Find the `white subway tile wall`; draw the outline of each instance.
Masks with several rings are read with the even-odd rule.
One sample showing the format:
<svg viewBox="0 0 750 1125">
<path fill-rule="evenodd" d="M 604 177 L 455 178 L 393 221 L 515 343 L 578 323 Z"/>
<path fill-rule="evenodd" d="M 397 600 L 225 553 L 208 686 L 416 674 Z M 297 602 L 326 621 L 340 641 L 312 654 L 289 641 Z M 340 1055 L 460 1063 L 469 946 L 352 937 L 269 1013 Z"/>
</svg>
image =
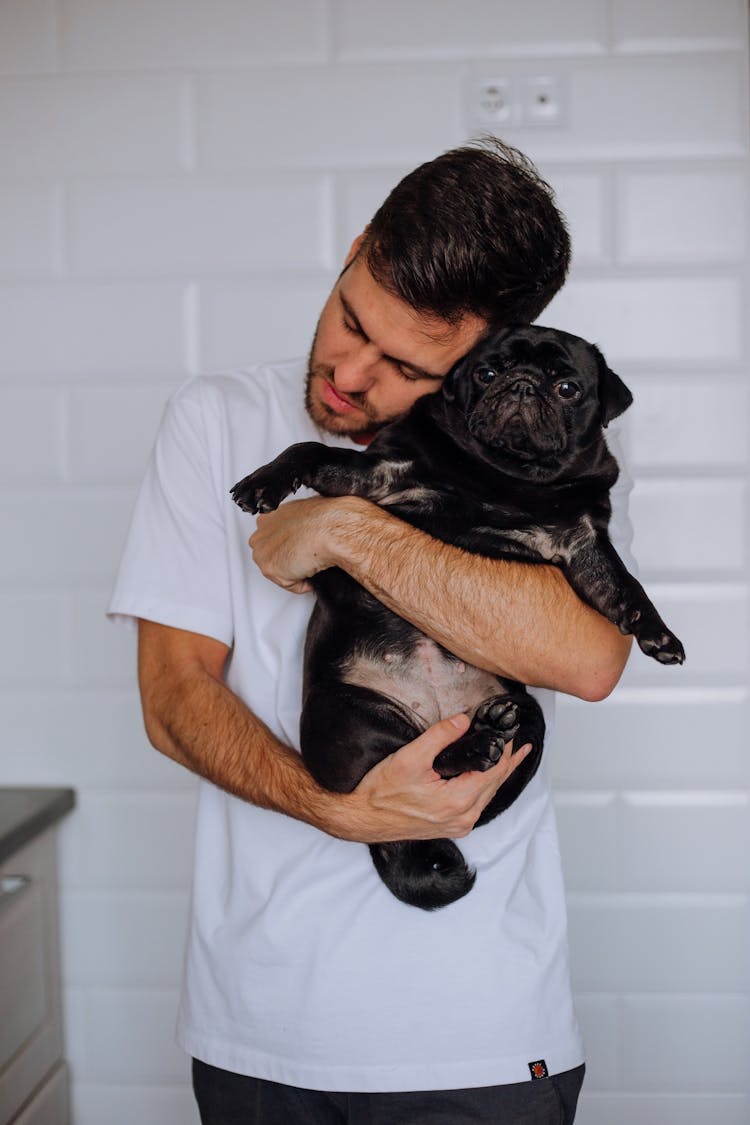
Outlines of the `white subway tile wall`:
<svg viewBox="0 0 750 1125">
<path fill-rule="evenodd" d="M 575 55 L 581 53 L 603 53 L 606 49 L 606 7 L 597 0 L 578 0 L 573 4 L 554 6 L 540 0 L 528 0 L 524 5 L 512 0 L 471 0 L 461 5 L 430 0 L 411 0 L 407 5 L 395 0 L 384 0 L 376 6 L 339 0 L 333 0 L 333 30 L 337 58 L 370 60 L 403 57 L 418 60 L 450 57 L 459 59 L 513 56 Z"/>
<path fill-rule="evenodd" d="M 75 784 L 80 806 L 61 831 L 61 901 L 66 1018 L 76 1125 L 195 1124 L 186 1061 L 172 1045 L 192 849 L 194 779 L 147 747 L 135 687 L 133 633 L 105 625 L 103 613 L 137 486 L 166 396 L 190 373 L 304 352 L 339 262 L 391 185 L 410 167 L 467 138 L 466 89 L 475 79 L 553 74 L 562 80 L 567 105 L 561 128 L 510 128 L 503 134 L 535 159 L 556 188 L 575 240 L 572 279 L 541 320 L 595 339 L 637 395 L 624 435 L 636 483 L 632 506 L 642 579 L 688 647 L 684 669 L 661 669 L 636 652 L 617 692 L 601 705 L 562 699 L 550 766 L 555 785 L 570 906 L 572 966 L 590 1067 L 578 1118 L 585 1125 L 744 1123 L 750 1118 L 748 1092 L 750 937 L 748 694 L 748 19 L 744 0 L 572 0 L 556 6 L 537 0 L 382 0 L 213 0 L 4 0 L 0 15 L 0 516 L 5 535 L 0 567 L 0 717 L 5 735 L 0 784 Z"/>
<path fill-rule="evenodd" d="M 714 479 L 690 480 L 665 476 L 637 482 L 632 499 L 632 516 L 635 527 L 634 551 L 644 572 L 660 576 L 713 573 L 735 578 L 743 576 L 745 558 L 747 497 L 746 482 L 740 479 L 721 477 Z M 700 534 L 696 534 L 696 510 L 700 511 Z M 721 552 L 715 548 L 720 541 Z"/>
<path fill-rule="evenodd" d="M 113 183 L 101 180 L 82 181 L 73 186 L 69 196 L 70 271 L 83 276 L 183 276 L 193 273 L 264 273 L 268 271 L 314 271 L 334 265 L 325 215 L 332 203 L 329 179 L 324 176 L 287 174 L 278 178 L 255 175 L 149 179 Z M 268 218 L 287 215 L 283 225 Z"/>
<path fill-rule="evenodd" d="M 63 68 L 73 71 L 126 71 L 150 69 L 230 67 L 263 64 L 294 64 L 327 61 L 328 17 L 326 0 L 289 0 L 271 5 L 222 0 L 208 4 L 199 0 L 157 0 L 64 0 L 61 22 L 61 60 Z"/>
<path fill-rule="evenodd" d="M 11 485 L 59 484 L 64 474 L 65 427 L 64 422 L 64 391 L 50 392 L 48 387 L 3 389 L 0 385 L 0 478 L 4 487 Z"/>
<path fill-rule="evenodd" d="M 72 484 L 91 485 L 101 484 L 131 486 L 143 472 L 166 400 L 181 381 L 179 377 L 171 382 L 154 378 L 147 382 L 138 382 L 134 379 L 118 385 L 104 385 L 100 382 L 87 386 L 70 385 L 65 402 L 66 415 L 64 455 L 65 479 Z"/>
<path fill-rule="evenodd" d="M 83 283 L 66 279 L 56 283 L 32 282 L 3 285 L 0 312 L 0 335 L 5 343 L 0 358 L 0 384 L 29 383 L 57 377 L 66 387 L 75 379 L 88 378 L 96 382 L 107 378 L 132 379 L 134 375 L 187 373 L 186 327 L 187 285 L 176 281 L 111 281 L 105 279 Z"/>
<path fill-rule="evenodd" d="M 684 367 L 700 366 L 710 369 L 717 364 L 742 363 L 744 343 L 745 289 L 741 278 L 735 275 L 695 272 L 695 268 L 658 276 L 643 273 L 572 278 L 543 313 L 544 321 L 599 341 L 612 364 L 661 362 L 668 367 L 676 363 Z"/>
<path fill-rule="evenodd" d="M 624 264 L 714 263 L 742 261 L 747 249 L 746 184 L 743 173 L 734 167 L 707 170 L 697 168 L 679 171 L 651 169 L 621 169 L 619 180 L 618 228 L 621 242 L 617 258 Z"/>
<path fill-rule="evenodd" d="M 42 276 L 56 277 L 61 271 L 62 238 L 61 209 L 61 192 L 56 185 L 25 182 L 19 185 L 8 183 L 0 186 L 0 279 L 38 278 Z"/>
<path fill-rule="evenodd" d="M 655 374 L 634 376 L 629 380 L 636 399 L 629 415 L 629 458 L 637 471 L 666 471 L 676 466 L 685 472 L 708 473 L 712 470 L 731 470 L 740 474 L 748 459 L 748 438 L 747 419 L 750 408 L 750 387 L 747 380 L 712 372 L 693 379 L 678 376 L 666 377 Z M 670 418 L 669 441 L 665 438 L 664 417 Z"/>
<path fill-rule="evenodd" d="M 598 993 L 577 992 L 577 1009 L 580 1023 L 586 1044 L 586 1064 L 587 1068 L 586 1095 L 597 1090 L 623 1090 L 623 1084 L 621 1076 L 622 1034 L 618 998 L 611 990 L 603 990 Z M 603 1125 L 603 1121 L 596 1124 Z"/>
<path fill-rule="evenodd" d="M 745 21 L 745 6 L 741 0 L 712 0 L 709 5 L 700 0 L 683 0 L 678 5 L 671 3 L 654 5 L 647 0 L 612 0 L 614 46 L 616 50 L 639 52 L 729 50 L 744 49 L 747 41 L 747 29 Z"/>
<path fill-rule="evenodd" d="M 0 75 L 30 74 L 39 75 L 58 69 L 56 22 L 56 0 L 7 0 L 0 12 Z"/>
<path fill-rule="evenodd" d="M 8 174 L 47 177 L 105 174 L 127 176 L 139 171 L 145 174 L 176 172 L 186 167 L 185 136 L 185 115 L 187 111 L 187 83 L 174 73 L 163 77 L 107 75 L 79 76 L 60 72 L 4 79 L 4 96 L 0 105 L 0 141 Z M 10 7 L 16 7 L 20 0 L 12 0 Z"/>
</svg>

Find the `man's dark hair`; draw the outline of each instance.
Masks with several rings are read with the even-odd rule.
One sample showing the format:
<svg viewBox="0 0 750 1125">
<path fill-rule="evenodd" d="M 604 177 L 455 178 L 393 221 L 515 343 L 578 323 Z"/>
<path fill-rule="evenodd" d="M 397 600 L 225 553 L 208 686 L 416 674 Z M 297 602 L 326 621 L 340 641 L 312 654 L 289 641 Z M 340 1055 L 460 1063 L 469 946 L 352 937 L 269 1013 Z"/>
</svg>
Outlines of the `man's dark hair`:
<svg viewBox="0 0 750 1125">
<path fill-rule="evenodd" d="M 431 313 L 453 324 L 469 313 L 484 317 L 492 327 L 533 321 L 563 284 L 570 260 L 570 242 L 564 219 L 557 208 L 552 188 L 541 178 L 532 162 L 516 149 L 490 136 L 447 152 L 411 172 L 393 190 L 370 222 L 360 251 L 377 283 L 421 313 Z"/>
</svg>

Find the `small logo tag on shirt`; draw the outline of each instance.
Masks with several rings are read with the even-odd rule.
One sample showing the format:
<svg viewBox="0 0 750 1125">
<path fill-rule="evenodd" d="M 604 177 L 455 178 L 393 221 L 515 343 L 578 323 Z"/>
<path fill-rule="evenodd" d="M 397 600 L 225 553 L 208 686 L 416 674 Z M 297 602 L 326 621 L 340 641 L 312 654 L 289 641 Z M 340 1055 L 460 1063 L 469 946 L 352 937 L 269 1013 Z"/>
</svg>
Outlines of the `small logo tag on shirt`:
<svg viewBox="0 0 750 1125">
<path fill-rule="evenodd" d="M 532 1080 L 544 1079 L 549 1077 L 547 1066 L 545 1060 L 538 1060 L 528 1064 Z"/>
</svg>

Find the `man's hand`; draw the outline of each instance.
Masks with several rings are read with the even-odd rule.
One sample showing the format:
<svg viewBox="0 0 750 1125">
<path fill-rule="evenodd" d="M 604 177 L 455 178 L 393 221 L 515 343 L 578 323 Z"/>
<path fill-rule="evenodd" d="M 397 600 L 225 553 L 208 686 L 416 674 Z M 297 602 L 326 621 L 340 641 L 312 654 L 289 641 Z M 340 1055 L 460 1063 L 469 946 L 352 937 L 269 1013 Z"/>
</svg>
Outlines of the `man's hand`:
<svg viewBox="0 0 750 1125">
<path fill-rule="evenodd" d="M 465 732 L 470 722 L 465 714 L 443 720 L 375 766 L 350 795 L 323 790 L 311 776 L 298 753 L 282 743 L 223 682 L 223 671 L 231 649 L 213 638 L 144 620 L 139 622 L 139 678 L 147 733 L 153 745 L 168 757 L 245 801 L 292 816 L 335 836 L 364 843 L 376 843 L 398 839 L 420 839 L 467 835 L 494 793 L 525 756 L 526 748 L 511 756 L 508 746 L 496 766 L 484 773 L 467 773 L 446 782 L 431 768 L 436 755 Z"/>
<path fill-rule="evenodd" d="M 310 589 L 308 578 L 334 564 L 328 548 L 337 521 L 343 517 L 345 505 L 340 501 L 318 497 L 288 501 L 272 512 L 259 515 L 256 529 L 249 541 L 254 560 L 266 578 L 291 592 L 302 593 Z"/>
<path fill-rule="evenodd" d="M 342 799 L 341 819 L 333 830 L 339 837 L 369 844 L 407 839 L 459 838 L 468 835 L 486 806 L 497 791 L 529 753 L 531 747 L 528 743 L 513 754 L 512 744 L 506 745 L 498 762 L 486 772 L 469 772 L 449 780 L 442 779 L 432 767 L 438 753 L 468 730 L 470 720 L 466 714 L 458 714 L 433 725 L 417 738 L 386 758 L 367 773 L 353 792 Z"/>
</svg>

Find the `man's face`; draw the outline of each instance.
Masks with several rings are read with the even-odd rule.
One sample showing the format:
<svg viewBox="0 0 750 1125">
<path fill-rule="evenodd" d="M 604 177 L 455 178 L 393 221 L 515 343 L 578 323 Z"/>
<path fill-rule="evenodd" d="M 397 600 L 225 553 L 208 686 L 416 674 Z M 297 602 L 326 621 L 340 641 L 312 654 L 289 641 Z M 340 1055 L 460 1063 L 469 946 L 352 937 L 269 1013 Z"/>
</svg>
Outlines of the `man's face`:
<svg viewBox="0 0 750 1125">
<path fill-rule="evenodd" d="M 318 427 L 331 433 L 364 439 L 382 425 L 406 413 L 419 397 L 436 391 L 455 362 L 487 331 L 486 321 L 469 315 L 454 326 L 439 318 L 418 313 L 375 281 L 362 258 L 355 255 L 361 241 L 357 239 L 350 252 L 344 272 L 340 276 L 321 314 L 310 354 L 306 390 L 306 407 Z"/>
</svg>

